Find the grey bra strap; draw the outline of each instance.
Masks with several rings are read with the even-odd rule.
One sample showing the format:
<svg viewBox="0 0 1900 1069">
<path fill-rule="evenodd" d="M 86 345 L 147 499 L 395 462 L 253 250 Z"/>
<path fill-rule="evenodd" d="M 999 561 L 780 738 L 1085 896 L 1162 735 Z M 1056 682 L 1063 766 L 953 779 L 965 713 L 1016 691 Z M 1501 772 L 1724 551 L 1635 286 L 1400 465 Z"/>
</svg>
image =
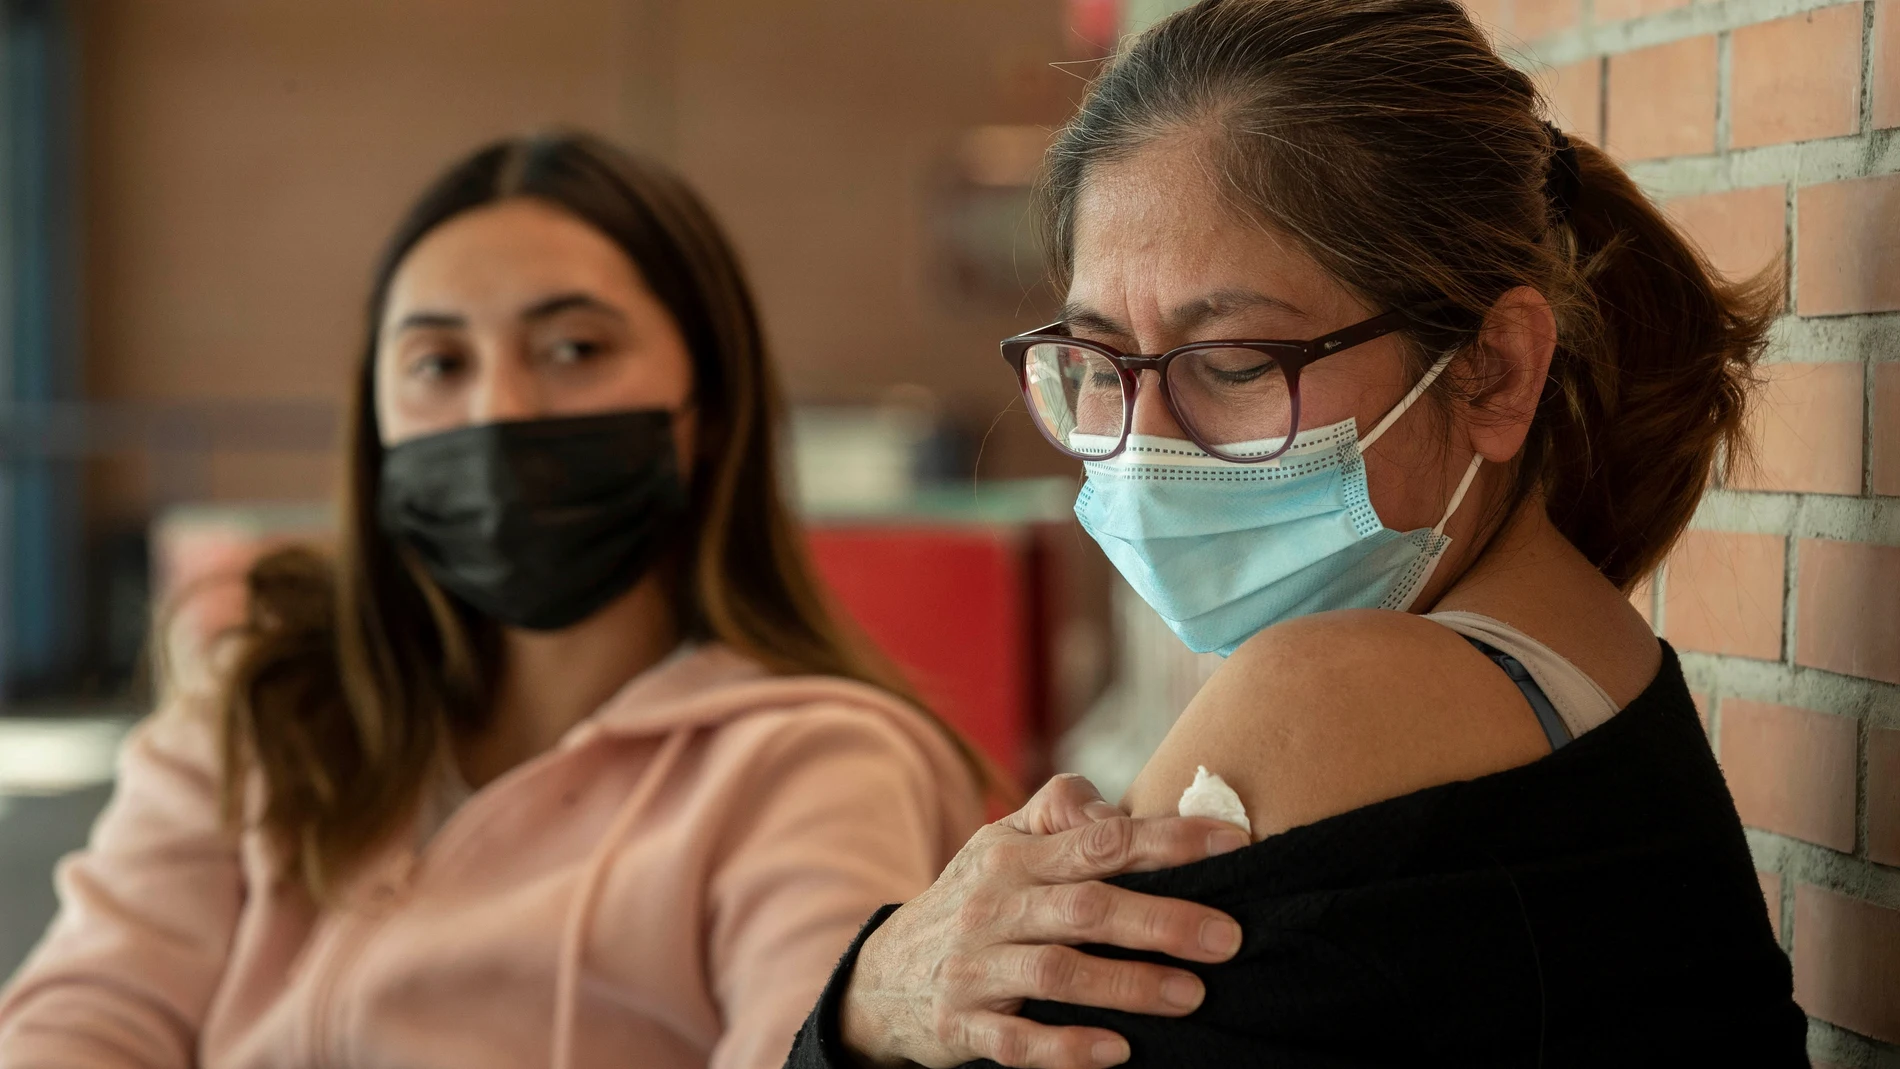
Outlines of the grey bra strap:
<svg viewBox="0 0 1900 1069">
<path fill-rule="evenodd" d="M 1461 636 L 1481 653 L 1498 665 L 1518 687 L 1530 705 L 1550 743 L 1553 751 L 1572 741 L 1572 734 L 1545 693 L 1521 662 L 1515 658 L 1476 638 Z"/>
</svg>

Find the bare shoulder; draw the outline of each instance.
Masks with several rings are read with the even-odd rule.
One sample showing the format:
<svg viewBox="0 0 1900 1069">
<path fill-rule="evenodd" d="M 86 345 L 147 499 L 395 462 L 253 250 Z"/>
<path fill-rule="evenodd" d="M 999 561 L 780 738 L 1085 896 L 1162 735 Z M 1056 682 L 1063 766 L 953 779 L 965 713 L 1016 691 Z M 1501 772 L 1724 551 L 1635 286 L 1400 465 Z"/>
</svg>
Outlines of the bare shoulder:
<svg viewBox="0 0 1900 1069">
<path fill-rule="evenodd" d="M 1247 808 L 1256 839 L 1388 798 L 1529 763 L 1548 753 L 1548 744 L 1521 692 L 1489 661 L 1449 628 L 1407 613 L 1350 609 L 1304 617 L 1269 628 L 1243 644 L 1198 693 L 1123 799 L 1136 816 L 1172 814 L 1197 765 L 1205 765 L 1233 786 Z"/>
</svg>

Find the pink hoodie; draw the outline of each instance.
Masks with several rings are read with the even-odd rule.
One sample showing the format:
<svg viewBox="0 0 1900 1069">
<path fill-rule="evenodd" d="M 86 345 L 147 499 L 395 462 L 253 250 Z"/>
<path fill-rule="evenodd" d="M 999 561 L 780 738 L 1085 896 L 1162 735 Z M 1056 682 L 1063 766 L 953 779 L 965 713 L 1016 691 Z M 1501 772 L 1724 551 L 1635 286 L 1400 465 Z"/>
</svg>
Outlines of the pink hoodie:
<svg viewBox="0 0 1900 1069">
<path fill-rule="evenodd" d="M 951 744 L 923 716 L 878 690 L 835 678 L 783 678 L 716 644 L 676 657 L 633 680 L 554 748 L 477 791 L 418 853 L 409 834 L 369 860 L 328 910 L 272 874 L 265 843 L 254 832 L 235 841 L 219 829 L 212 721 L 203 703 L 175 703 L 151 717 L 126 743 L 116 794 L 85 849 L 60 865 L 61 911 L 43 941 L 0 996 L 0 1069 L 115 1067 L 476 1069 L 531 1066 L 762 1067 L 782 1065 L 794 1033 L 856 928 L 879 904 L 908 898 L 926 886 L 981 821 L 981 803 Z"/>
</svg>

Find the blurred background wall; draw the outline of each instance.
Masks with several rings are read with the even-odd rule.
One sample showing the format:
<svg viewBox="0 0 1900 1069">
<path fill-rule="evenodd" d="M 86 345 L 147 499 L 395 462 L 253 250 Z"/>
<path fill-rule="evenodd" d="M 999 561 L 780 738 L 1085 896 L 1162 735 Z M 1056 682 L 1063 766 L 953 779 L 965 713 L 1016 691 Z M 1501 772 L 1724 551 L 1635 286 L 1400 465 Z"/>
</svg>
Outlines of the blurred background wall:
<svg viewBox="0 0 1900 1069">
<path fill-rule="evenodd" d="M 758 287 L 784 376 L 797 400 L 869 401 L 894 382 L 924 386 L 955 416 L 982 421 L 1010 402 L 1011 386 L 990 354 L 996 339 L 1033 318 L 1038 257 L 1024 240 L 1021 285 L 1005 298 L 959 295 L 940 286 L 929 209 L 950 195 L 959 144 L 977 126 L 1060 123 L 1079 84 L 1048 65 L 1075 53 L 1062 0 L 967 0 L 897 4 L 864 0 L 574 0 L 531 4 L 494 0 L 344 0 L 316 5 L 280 0 L 81 0 L 75 4 L 83 216 L 83 357 L 86 394 L 107 401 L 335 402 L 359 349 L 365 280 L 379 244 L 406 203 L 443 164 L 489 138 L 555 123 L 584 126 L 669 159 L 697 184 L 733 231 Z M 303 500 L 326 492 L 327 457 L 217 448 L 193 482 L 174 485 L 131 456 L 94 472 L 93 516 L 141 516 L 166 497 Z M 999 464 L 1034 464 L 1039 454 L 1003 447 Z"/>
</svg>

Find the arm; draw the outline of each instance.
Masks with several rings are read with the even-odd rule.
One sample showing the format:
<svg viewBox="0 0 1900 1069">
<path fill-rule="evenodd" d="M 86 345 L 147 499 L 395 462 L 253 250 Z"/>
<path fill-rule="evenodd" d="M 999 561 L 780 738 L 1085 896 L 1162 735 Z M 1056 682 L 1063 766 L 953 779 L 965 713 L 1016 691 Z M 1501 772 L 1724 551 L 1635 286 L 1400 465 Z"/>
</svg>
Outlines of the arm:
<svg viewBox="0 0 1900 1069">
<path fill-rule="evenodd" d="M 973 831 L 981 812 L 972 786 L 948 782 L 905 733 L 879 712 L 819 706 L 779 715 L 756 759 L 734 780 L 748 785 L 747 797 L 733 808 L 743 822 L 731 827 L 709 890 L 711 922 L 708 956 L 715 991 L 726 1025 L 710 1064 L 716 1069 L 780 1066 L 793 1035 L 858 927 L 881 905 L 909 898 L 924 888 L 941 868 L 945 818 L 966 812 L 964 832 Z"/>
<path fill-rule="evenodd" d="M 1418 616 L 1374 610 L 1349 610 L 1295 619 L 1262 632 L 1245 642 L 1197 694 L 1129 790 L 1124 805 L 1135 816 L 1172 814 L 1198 763 L 1223 776 L 1245 803 L 1256 840 L 1359 807 L 1443 783 L 1469 779 L 1529 763 L 1549 753 L 1549 745 L 1515 685 L 1455 632 Z"/>
<path fill-rule="evenodd" d="M 221 827 L 217 810 L 216 738 L 208 717 L 182 705 L 156 713 L 133 732 L 121 753 L 118 784 L 85 849 L 61 862 L 57 877 L 61 910 L 41 943 L 0 996 L 0 1066 L 189 1067 L 196 1063 L 198 1031 L 223 971 L 243 897 L 237 847 Z"/>
</svg>

